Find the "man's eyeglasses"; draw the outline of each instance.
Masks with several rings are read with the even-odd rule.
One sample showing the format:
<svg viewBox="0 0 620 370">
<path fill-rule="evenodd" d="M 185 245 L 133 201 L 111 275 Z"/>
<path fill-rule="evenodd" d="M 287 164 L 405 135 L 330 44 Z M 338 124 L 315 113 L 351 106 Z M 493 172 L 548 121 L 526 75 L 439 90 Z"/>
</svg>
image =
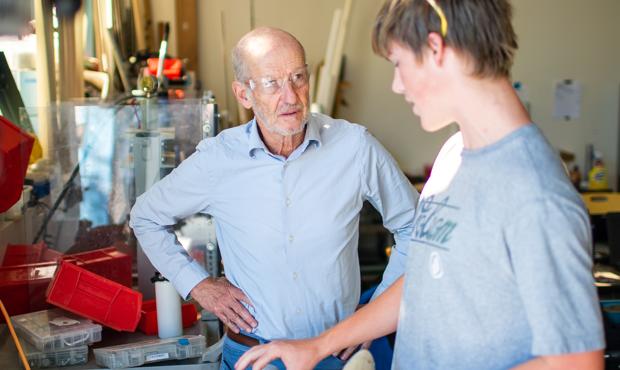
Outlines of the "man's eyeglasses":
<svg viewBox="0 0 620 370">
<path fill-rule="evenodd" d="M 309 78 L 308 76 L 307 65 L 294 71 L 286 77 L 278 78 L 274 78 L 270 76 L 261 77 L 256 79 L 249 79 L 247 83 L 250 89 L 253 91 L 255 90 L 262 94 L 271 95 L 275 94 L 281 91 L 287 81 L 290 81 L 291 85 L 294 89 L 299 89 L 308 85 Z"/>
</svg>

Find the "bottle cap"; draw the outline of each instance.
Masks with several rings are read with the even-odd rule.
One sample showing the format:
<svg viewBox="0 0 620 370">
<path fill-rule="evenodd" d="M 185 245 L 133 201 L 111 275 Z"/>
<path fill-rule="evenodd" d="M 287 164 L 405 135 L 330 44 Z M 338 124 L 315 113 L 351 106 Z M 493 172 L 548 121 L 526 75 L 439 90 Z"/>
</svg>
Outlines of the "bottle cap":
<svg viewBox="0 0 620 370">
<path fill-rule="evenodd" d="M 167 281 L 168 281 L 160 272 L 156 271 L 155 270 L 155 275 L 150 279 L 152 283 Z"/>
</svg>

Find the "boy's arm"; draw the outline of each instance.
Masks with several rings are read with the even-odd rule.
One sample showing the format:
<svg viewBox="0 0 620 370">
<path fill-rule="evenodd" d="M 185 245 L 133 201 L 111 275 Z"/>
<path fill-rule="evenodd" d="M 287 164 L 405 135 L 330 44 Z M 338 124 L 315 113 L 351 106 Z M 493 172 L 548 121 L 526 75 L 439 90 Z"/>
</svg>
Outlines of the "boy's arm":
<svg viewBox="0 0 620 370">
<path fill-rule="evenodd" d="M 292 341 L 275 341 L 268 344 L 253 347 L 243 355 L 235 365 L 235 369 L 245 369 L 251 365 L 254 370 L 263 368 L 272 361 L 278 358 L 282 359 L 287 369 L 311 369 L 324 358 L 335 352 L 352 345 L 392 333 L 396 330 L 404 281 L 402 276 L 381 295 L 348 318 L 319 336 L 311 339 Z"/>
</svg>

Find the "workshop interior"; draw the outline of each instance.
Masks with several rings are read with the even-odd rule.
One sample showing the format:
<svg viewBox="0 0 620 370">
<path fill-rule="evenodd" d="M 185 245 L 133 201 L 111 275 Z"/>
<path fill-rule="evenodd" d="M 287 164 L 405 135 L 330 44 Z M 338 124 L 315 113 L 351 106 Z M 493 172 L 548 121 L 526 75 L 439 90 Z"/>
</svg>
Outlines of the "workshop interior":
<svg viewBox="0 0 620 370">
<path fill-rule="evenodd" d="M 236 102 L 231 86 L 234 77 L 230 52 L 239 38 L 254 28 L 267 25 L 285 29 L 298 37 L 306 47 L 312 110 L 365 125 L 394 157 L 414 188 L 421 191 L 432 170 L 433 160 L 443 141 L 457 131 L 453 126 L 431 135 L 422 131 L 402 98 L 391 93 L 392 66 L 373 53 L 370 42 L 371 23 L 384 0 L 0 0 L 0 307 L 0 369 L 51 368 L 81 369 L 122 368 L 219 369 L 224 327 L 217 317 L 192 300 L 183 299 L 149 262 L 129 224 L 129 214 L 137 198 L 193 154 L 201 141 L 253 119 L 253 113 Z M 520 52 L 512 72 L 513 88 L 560 156 L 571 181 L 582 197 L 592 223 L 594 274 L 603 316 L 607 345 L 605 362 L 608 369 L 620 369 L 620 65 L 620 2 L 596 0 L 597 6 L 584 2 L 518 0 L 513 2 Z M 358 251 L 362 292 L 368 297 L 381 280 L 395 240 L 372 205 L 365 202 L 360 215 Z M 226 276 L 226 263 L 221 259 L 214 217 L 198 213 L 177 221 L 172 230 L 189 256 L 213 276 Z M 387 337 L 374 351 L 376 369 L 389 369 L 394 338 Z"/>
</svg>

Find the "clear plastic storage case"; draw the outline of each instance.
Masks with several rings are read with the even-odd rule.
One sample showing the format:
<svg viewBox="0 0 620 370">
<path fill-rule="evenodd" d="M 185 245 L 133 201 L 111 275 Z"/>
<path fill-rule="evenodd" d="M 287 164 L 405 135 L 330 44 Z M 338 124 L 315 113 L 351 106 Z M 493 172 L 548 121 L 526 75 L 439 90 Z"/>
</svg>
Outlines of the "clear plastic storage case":
<svg viewBox="0 0 620 370">
<path fill-rule="evenodd" d="M 94 323 L 90 319 L 82 318 L 60 309 L 51 309 L 14 316 L 13 321 L 16 330 L 20 337 L 29 342 L 37 349 L 48 352 L 88 345 L 101 340 L 101 336 L 102 326 Z"/>
<path fill-rule="evenodd" d="M 27 360 L 31 368 L 51 368 L 84 364 L 88 362 L 88 346 L 84 345 L 50 352 L 44 352 L 36 348 L 27 342 L 23 341 L 22 343 Z"/>
<path fill-rule="evenodd" d="M 165 339 L 157 339 L 127 344 L 93 349 L 95 356 L 97 365 L 112 368 L 120 368 L 140 366 L 144 364 L 169 360 L 175 360 L 193 358 L 202 356 L 206 349 L 206 341 L 204 336 L 200 335 L 187 335 L 187 336 Z"/>
</svg>

